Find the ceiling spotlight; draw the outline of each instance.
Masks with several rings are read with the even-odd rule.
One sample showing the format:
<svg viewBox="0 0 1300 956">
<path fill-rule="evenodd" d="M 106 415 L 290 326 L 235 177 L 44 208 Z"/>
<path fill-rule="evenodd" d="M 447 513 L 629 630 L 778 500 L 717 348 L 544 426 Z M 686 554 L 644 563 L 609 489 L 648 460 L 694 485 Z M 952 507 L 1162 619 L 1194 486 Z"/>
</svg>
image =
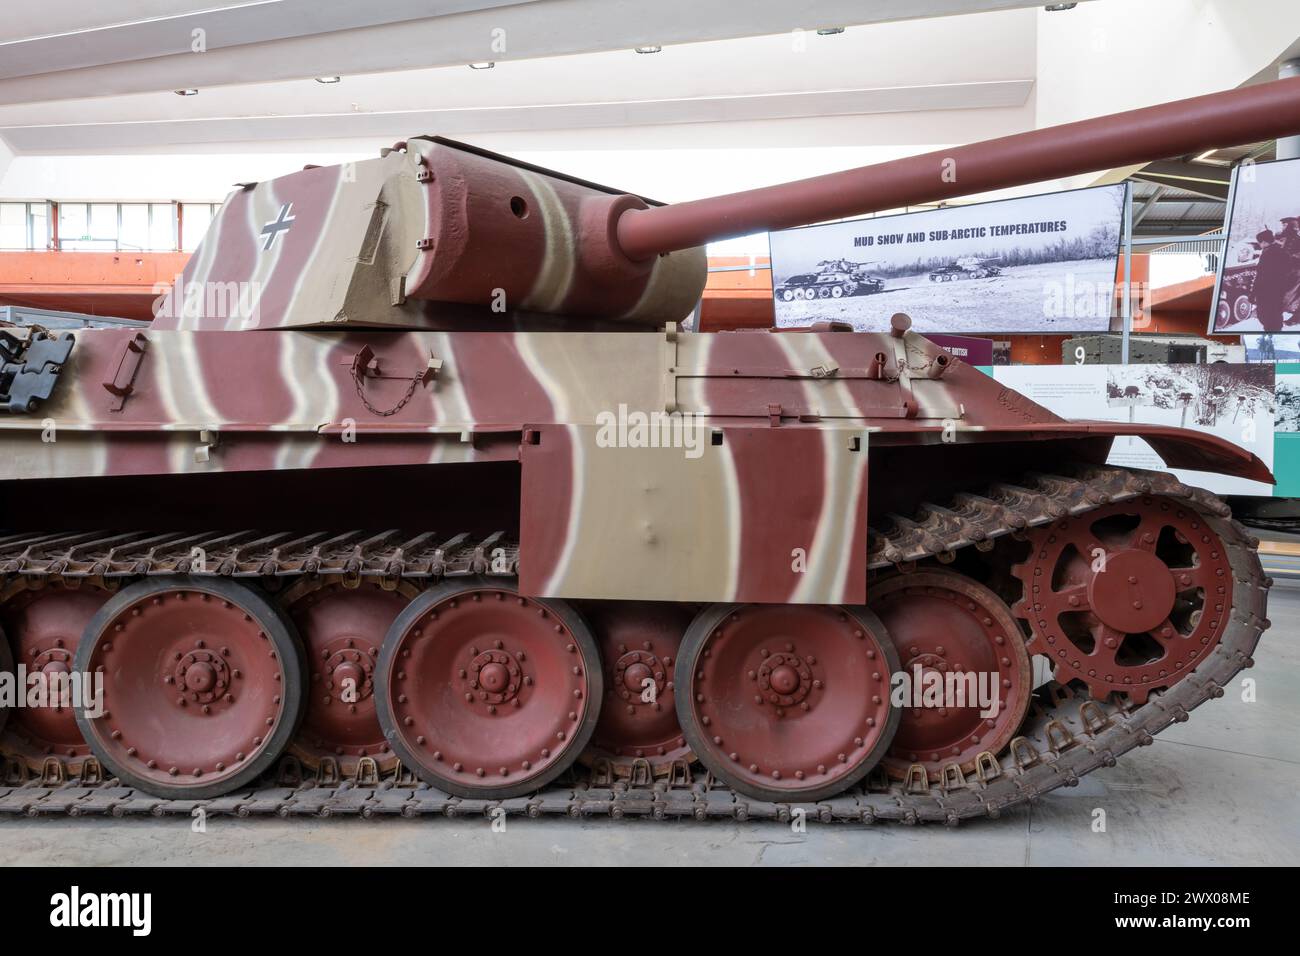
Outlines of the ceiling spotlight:
<svg viewBox="0 0 1300 956">
<path fill-rule="evenodd" d="M 634 48 L 634 51 L 639 54 L 652 54 L 662 52 L 662 46 L 656 45 L 650 46 L 639 46 Z"/>
<path fill-rule="evenodd" d="M 1047 12 L 1060 12 L 1070 10 L 1077 6 L 1077 2 L 1067 2 L 1065 3 L 1056 3 L 1044 5 Z"/>
<path fill-rule="evenodd" d="M 816 30 L 817 35 L 822 36 L 827 36 L 841 34 L 845 32 L 845 27 L 829 27 L 827 28 L 821 28 Z"/>
<path fill-rule="evenodd" d="M 316 82 L 323 84 L 338 84 L 341 80 L 341 76 L 319 76 L 315 78 Z"/>
<path fill-rule="evenodd" d="M 486 62 L 469 63 L 469 68 L 476 70 L 485 70 L 494 69 L 495 63 L 491 61 L 484 61 Z"/>
<path fill-rule="evenodd" d="M 176 95 L 185 96 L 191 96 L 196 95 L 199 91 L 196 89 L 179 89 L 173 91 Z"/>
</svg>

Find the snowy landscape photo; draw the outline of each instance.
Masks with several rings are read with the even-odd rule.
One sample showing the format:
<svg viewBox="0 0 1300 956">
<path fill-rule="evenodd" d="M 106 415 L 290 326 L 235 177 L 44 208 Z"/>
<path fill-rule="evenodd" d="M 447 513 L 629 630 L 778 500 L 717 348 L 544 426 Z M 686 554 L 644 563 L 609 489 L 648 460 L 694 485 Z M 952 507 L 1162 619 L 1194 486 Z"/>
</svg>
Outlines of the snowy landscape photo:
<svg viewBox="0 0 1300 956">
<path fill-rule="evenodd" d="M 1278 375 L 1276 382 L 1276 402 L 1275 431 L 1287 433 L 1300 433 L 1300 375 Z"/>
<path fill-rule="evenodd" d="M 994 378 L 1063 417 L 1074 420 L 1098 420 L 1153 424 L 1186 428 L 1217 436 L 1249 450 L 1272 468 L 1274 451 L 1275 368 L 1270 364 L 1202 364 L 1100 365 L 995 367 Z M 1272 485 L 1247 479 L 1198 471 L 1174 470 L 1179 479 L 1219 494 L 1272 495 Z M 1142 439 L 1131 437 L 1116 438 L 1107 461 L 1114 466 L 1171 471 L 1155 451 Z"/>
<path fill-rule="evenodd" d="M 887 332 L 892 314 L 905 311 L 918 332 L 983 333 L 1069 333 L 1109 331 L 1114 310 L 1116 269 L 1123 217 L 1123 184 L 779 231 L 770 235 L 776 322 L 779 327 L 802 327 L 818 321 L 848 322 L 858 331 Z"/>
</svg>

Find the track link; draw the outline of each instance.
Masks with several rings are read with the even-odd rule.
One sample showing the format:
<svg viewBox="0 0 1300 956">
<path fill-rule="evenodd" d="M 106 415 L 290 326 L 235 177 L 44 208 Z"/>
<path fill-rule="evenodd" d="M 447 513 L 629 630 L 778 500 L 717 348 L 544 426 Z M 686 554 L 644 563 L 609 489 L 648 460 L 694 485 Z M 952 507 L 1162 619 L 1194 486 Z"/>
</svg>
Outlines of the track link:
<svg viewBox="0 0 1300 956">
<path fill-rule="evenodd" d="M 1021 484 L 994 484 L 981 495 L 962 493 L 944 505 L 924 504 L 913 517 L 896 516 L 869 534 L 869 566 L 909 571 L 921 560 L 951 561 L 962 547 L 989 550 L 996 539 L 1110 503 L 1150 495 L 1181 499 L 1201 513 L 1226 546 L 1233 575 L 1232 615 L 1214 652 L 1177 684 L 1136 708 L 1118 696 L 1105 701 L 1087 698 L 1054 681 L 1038 689 L 1028 719 L 1005 754 L 981 753 L 972 776 L 950 763 L 934 784 L 918 765 L 905 781 L 889 781 L 877 768 L 862 786 L 811 805 L 749 800 L 682 763 L 664 780 L 642 773 L 623 783 L 599 760 L 590 771 L 576 766 L 558 783 L 530 796 L 501 800 L 458 799 L 416 780 L 403 768 L 382 778 L 372 761 L 362 760 L 354 778 L 343 780 L 330 760 L 309 777 L 291 756 L 255 788 L 209 800 L 165 800 L 104 779 L 93 758 L 78 778 L 66 779 L 56 760 L 34 777 L 20 763 L 7 762 L 0 786 L 0 815 L 193 815 L 199 807 L 205 814 L 337 817 L 545 815 L 712 819 L 789 819 L 796 814 L 821 822 L 940 822 L 952 826 L 967 818 L 992 817 L 1078 780 L 1153 738 L 1223 690 L 1239 671 L 1253 665 L 1251 656 L 1268 621 L 1264 614 L 1268 587 L 1255 551 L 1257 544 L 1220 499 L 1162 473 L 1080 465 L 1062 474 L 1025 476 Z M 478 539 L 464 533 L 441 541 L 432 533 L 272 535 L 251 531 L 228 535 L 17 535 L 0 539 L 0 574 L 7 589 L 51 577 L 129 578 L 144 574 L 203 573 L 265 578 L 309 574 L 424 580 L 471 574 L 514 576 L 519 550 L 502 532 Z"/>
</svg>

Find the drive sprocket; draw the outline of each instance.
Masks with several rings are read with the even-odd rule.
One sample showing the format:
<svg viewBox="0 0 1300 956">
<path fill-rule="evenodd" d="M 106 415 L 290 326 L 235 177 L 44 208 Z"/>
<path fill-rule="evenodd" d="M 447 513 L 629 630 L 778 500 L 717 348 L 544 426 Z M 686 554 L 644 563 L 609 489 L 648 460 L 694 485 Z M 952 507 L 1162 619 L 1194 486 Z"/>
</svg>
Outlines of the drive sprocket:
<svg viewBox="0 0 1300 956">
<path fill-rule="evenodd" d="M 1025 591 L 1014 612 L 1029 622 L 1032 633 L 1030 651 L 1050 658 L 1058 681 L 1081 680 L 1095 698 L 1122 691 L 1136 704 L 1144 704 L 1152 691 L 1169 687 L 1192 671 L 1217 645 L 1228 624 L 1231 607 L 1232 572 L 1226 547 L 1201 514 L 1182 501 L 1147 495 L 1060 519 L 1029 533 L 1033 553 L 1014 570 Z"/>
</svg>

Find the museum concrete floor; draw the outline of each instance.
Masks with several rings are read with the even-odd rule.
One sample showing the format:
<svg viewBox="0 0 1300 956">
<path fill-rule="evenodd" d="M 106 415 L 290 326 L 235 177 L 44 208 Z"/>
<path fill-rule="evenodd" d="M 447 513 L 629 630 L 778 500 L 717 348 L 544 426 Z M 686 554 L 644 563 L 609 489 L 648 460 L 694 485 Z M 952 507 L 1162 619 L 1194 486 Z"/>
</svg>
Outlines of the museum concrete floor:
<svg viewBox="0 0 1300 956">
<path fill-rule="evenodd" d="M 1152 747 L 1131 753 L 1114 768 L 1096 771 L 1073 789 L 1058 790 L 1033 807 L 956 828 L 808 824 L 804 834 L 778 823 L 672 822 L 509 818 L 505 832 L 493 832 L 487 820 L 444 819 L 314 820 L 210 818 L 206 834 L 191 833 L 189 820 L 16 819 L 0 821 L 0 858 L 9 864 L 219 864 L 240 865 L 454 864 L 663 865 L 704 864 L 944 864 L 997 865 L 1292 864 L 1300 838 L 1300 604 L 1300 582 L 1278 581 L 1269 603 L 1273 626 L 1259 646 L 1256 667 L 1242 675 L 1257 680 L 1256 702 L 1244 702 L 1240 685 L 1195 712 L 1188 723 L 1169 728 Z M 1094 832 L 1094 810 L 1105 809 L 1105 832 Z"/>
</svg>

